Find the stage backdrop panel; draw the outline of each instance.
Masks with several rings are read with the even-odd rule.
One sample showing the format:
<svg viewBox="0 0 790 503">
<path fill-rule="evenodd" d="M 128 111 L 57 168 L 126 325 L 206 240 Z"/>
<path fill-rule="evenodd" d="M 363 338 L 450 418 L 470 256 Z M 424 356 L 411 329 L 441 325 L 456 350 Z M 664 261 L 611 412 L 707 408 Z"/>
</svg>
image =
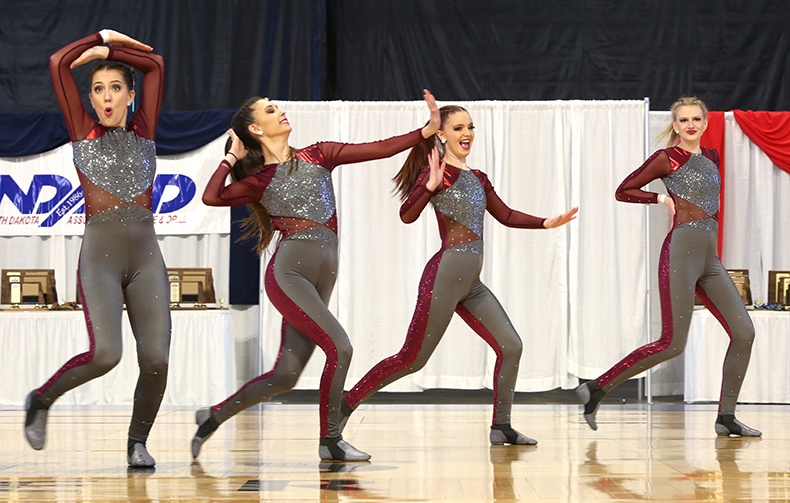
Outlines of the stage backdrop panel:
<svg viewBox="0 0 790 503">
<path fill-rule="evenodd" d="M 85 219 L 83 194 L 73 162 L 73 154 L 71 143 L 48 152 L 21 158 L 0 158 L 0 236 L 24 236 L 81 235 L 84 230 Z M 156 175 L 153 187 L 153 207 L 157 234 L 184 235 L 229 233 L 229 210 L 225 208 L 210 208 L 201 203 L 203 189 L 222 156 L 223 138 L 219 138 L 202 147 L 184 154 L 158 157 Z"/>
</svg>

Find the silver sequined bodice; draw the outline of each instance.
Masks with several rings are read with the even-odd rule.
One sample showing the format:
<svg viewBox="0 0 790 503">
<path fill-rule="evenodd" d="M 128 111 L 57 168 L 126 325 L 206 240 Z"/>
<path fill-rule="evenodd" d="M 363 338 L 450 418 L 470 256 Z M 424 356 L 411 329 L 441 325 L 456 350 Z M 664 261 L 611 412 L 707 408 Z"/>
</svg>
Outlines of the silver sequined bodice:
<svg viewBox="0 0 790 503">
<path fill-rule="evenodd" d="M 720 176 L 719 171 L 715 163 L 707 157 L 701 154 L 693 154 L 684 165 L 668 175 L 661 178 L 669 192 L 697 206 L 709 215 L 714 216 L 719 211 Z M 686 223 L 681 225 L 712 231 L 718 231 L 718 223 L 716 218 L 704 218 Z"/>
<path fill-rule="evenodd" d="M 120 128 L 111 129 L 98 138 L 82 140 L 73 142 L 74 163 L 77 169 L 94 184 L 102 190 L 124 201 L 132 201 L 152 186 L 156 172 L 155 142 L 138 136 L 133 132 Z M 100 221 L 129 221 L 152 220 L 153 216 L 151 210 L 136 204 L 125 204 L 111 207 L 93 216 L 89 222 Z M 91 204 L 90 198 L 101 196 L 85 193 L 86 203 Z"/>
<path fill-rule="evenodd" d="M 292 217 L 314 221 L 324 225 L 336 212 L 336 205 L 332 179 L 330 171 L 320 165 L 299 159 L 297 168 L 291 174 L 291 161 L 280 163 L 276 166 L 276 173 L 264 192 L 260 201 L 272 217 Z M 323 225 L 290 234 L 287 239 L 315 240 L 333 244 L 337 244 L 337 234 Z"/>
<path fill-rule="evenodd" d="M 453 247 L 455 249 L 477 253 L 483 253 L 483 244 L 482 240 L 484 220 L 487 202 L 485 191 L 480 181 L 471 170 L 460 170 L 459 176 L 453 185 L 433 196 L 431 200 L 436 210 L 468 228 L 481 238 L 474 241 Z"/>
</svg>

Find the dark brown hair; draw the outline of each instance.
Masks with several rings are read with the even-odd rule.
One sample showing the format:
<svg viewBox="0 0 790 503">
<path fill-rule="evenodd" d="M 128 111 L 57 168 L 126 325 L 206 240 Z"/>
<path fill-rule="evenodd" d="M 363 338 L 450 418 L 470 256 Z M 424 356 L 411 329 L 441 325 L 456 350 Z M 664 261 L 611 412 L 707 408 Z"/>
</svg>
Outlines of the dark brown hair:
<svg viewBox="0 0 790 503">
<path fill-rule="evenodd" d="M 232 118 L 231 124 L 234 132 L 242 142 L 247 151 L 247 155 L 235 163 L 231 171 L 231 177 L 233 181 L 238 181 L 250 175 L 257 173 L 265 164 L 265 157 L 260 143 L 249 130 L 248 126 L 255 123 L 255 104 L 263 98 L 255 96 L 246 100 Z M 249 216 L 241 220 L 242 235 L 237 241 L 242 241 L 257 238 L 254 248 L 260 256 L 271 241 L 274 233 L 271 218 L 266 209 L 260 202 L 246 204 L 250 212 Z M 295 171 L 297 163 L 296 149 L 291 148 L 291 163 L 290 172 Z M 225 147 L 225 153 L 229 151 L 232 142 L 229 138 Z"/>
<path fill-rule="evenodd" d="M 402 202 L 407 198 L 414 186 L 422 170 L 428 163 L 428 156 L 435 146 L 440 147 L 440 154 L 444 155 L 443 148 L 435 133 L 429 137 L 424 139 L 412 148 L 404 164 L 393 179 L 396 185 L 395 190 Z M 440 122 L 439 129 L 443 128 L 448 118 L 452 115 L 458 112 L 468 112 L 463 107 L 455 105 L 448 105 L 440 108 Z"/>
<path fill-rule="evenodd" d="M 105 61 L 98 64 L 91 70 L 90 79 L 92 85 L 94 75 L 99 71 L 105 70 L 106 71 L 117 71 L 121 73 L 124 81 L 130 91 L 134 89 L 132 69 L 128 66 L 118 62 L 112 61 Z"/>
</svg>

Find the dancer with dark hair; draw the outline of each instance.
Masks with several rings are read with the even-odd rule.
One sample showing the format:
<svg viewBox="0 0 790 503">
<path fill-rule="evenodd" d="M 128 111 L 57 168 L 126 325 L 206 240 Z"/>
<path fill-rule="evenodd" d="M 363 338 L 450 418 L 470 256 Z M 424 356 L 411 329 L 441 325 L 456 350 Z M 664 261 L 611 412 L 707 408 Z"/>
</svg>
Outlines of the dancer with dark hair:
<svg viewBox="0 0 790 503">
<path fill-rule="evenodd" d="M 427 264 L 420 282 L 417 303 L 402 349 L 398 353 L 379 362 L 345 395 L 342 405 L 342 426 L 361 403 L 383 387 L 424 367 L 444 334 L 455 311 L 496 353 L 493 389 L 494 411 L 489 437 L 492 444 L 535 445 L 537 441 L 522 434 L 511 427 L 511 412 L 522 347 L 522 342 L 501 305 L 493 294 L 480 280 L 483 258 L 483 223 L 486 210 L 505 227 L 543 229 L 559 227 L 574 219 L 578 209 L 574 208 L 559 216 L 546 219 L 533 216 L 509 208 L 499 197 L 485 174 L 478 170 L 469 168 L 466 163 L 474 138 L 474 125 L 468 112 L 460 106 L 445 106 L 440 109 L 440 126 L 434 137 L 430 137 L 413 148 L 406 162 L 394 179 L 403 203 L 399 214 L 405 223 L 413 223 L 430 202 L 434 207 L 441 237 L 441 248 Z"/>
<path fill-rule="evenodd" d="M 267 98 L 253 98 L 245 102 L 233 118 L 227 154 L 208 183 L 203 196 L 204 203 L 213 206 L 249 205 L 253 212 L 245 222 L 245 238 L 257 237 L 257 252 L 262 253 L 272 239 L 274 231 L 280 231 L 280 240 L 265 272 L 265 289 L 272 303 L 283 316 L 280 352 L 272 370 L 251 380 L 223 402 L 197 411 L 196 420 L 199 427 L 191 443 L 192 455 L 197 458 L 203 444 L 221 423 L 247 408 L 293 387 L 317 345 L 327 355 L 319 390 L 320 439 L 319 457 L 326 460 L 365 461 L 371 457 L 343 440 L 339 426 L 342 392 L 352 353 L 352 347 L 345 331 L 327 307 L 335 284 L 338 264 L 337 214 L 331 173 L 337 166 L 390 157 L 433 135 L 439 125 L 439 113 L 433 96 L 426 89 L 423 95 L 431 114 L 427 125 L 410 133 L 381 141 L 359 144 L 320 142 L 297 151 L 288 144 L 291 127 L 284 111 Z M 224 185 L 228 174 L 232 175 L 234 182 Z"/>
<path fill-rule="evenodd" d="M 137 346 L 140 374 L 136 389 L 127 446 L 128 464 L 133 467 L 153 467 L 156 460 L 147 452 L 146 441 L 160 406 L 166 386 L 171 326 L 166 268 L 157 241 L 153 225 L 152 190 L 156 166 L 154 137 L 161 104 L 164 65 L 161 56 L 151 53 L 152 47 L 112 30 L 103 31 L 78 40 L 59 50 L 50 58 L 50 69 L 56 96 L 64 116 L 74 151 L 74 162 L 84 194 L 86 225 L 78 266 L 79 294 L 86 320 L 90 345 L 88 351 L 72 358 L 43 385 L 29 394 L 26 401 L 25 435 L 31 446 L 38 450 L 45 446 L 48 410 L 55 400 L 66 392 L 111 370 L 120 361 L 122 350 L 122 311 L 125 303 Z M 91 75 L 90 102 L 98 117 L 98 122 L 83 108 L 78 87 L 70 70 L 95 59 L 108 60 L 94 67 Z M 140 105 L 127 126 L 128 108 L 136 97 L 130 68 L 120 62 L 144 72 Z"/>
<path fill-rule="evenodd" d="M 697 97 L 683 97 L 671 106 L 672 122 L 664 133 L 669 139 L 669 147 L 656 152 L 622 182 L 615 194 L 618 201 L 646 204 L 665 204 L 673 218 L 672 228 L 664 240 L 660 255 L 658 277 L 662 316 L 662 333 L 659 339 L 638 348 L 596 379 L 582 384 L 575 391 L 584 408 L 584 419 L 593 430 L 597 430 L 596 412 L 604 395 L 628 379 L 682 353 L 685 347 L 696 293 L 723 326 L 730 337 L 730 344 L 724 360 L 721 393 L 715 429 L 718 436 L 761 436 L 761 432 L 744 424 L 734 417 L 737 400 L 749 363 L 754 335 L 754 327 L 740 295 L 717 255 L 719 198 L 721 182 L 718 168 L 719 158 L 717 150 L 700 146 L 701 138 L 707 127 L 707 107 Z M 641 188 L 660 177 L 670 195 L 645 191 Z"/>
</svg>

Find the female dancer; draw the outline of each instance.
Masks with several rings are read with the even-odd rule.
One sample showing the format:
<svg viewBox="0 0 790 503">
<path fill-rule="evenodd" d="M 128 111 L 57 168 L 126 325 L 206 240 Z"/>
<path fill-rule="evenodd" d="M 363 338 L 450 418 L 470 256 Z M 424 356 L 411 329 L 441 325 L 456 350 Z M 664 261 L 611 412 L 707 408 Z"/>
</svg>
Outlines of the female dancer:
<svg viewBox="0 0 790 503">
<path fill-rule="evenodd" d="M 717 255 L 720 179 L 717 150 L 699 146 L 701 138 L 707 127 L 707 107 L 697 97 L 682 97 L 671 106 L 673 121 L 664 133 L 669 139 L 670 147 L 657 151 L 639 168 L 628 176 L 615 191 L 618 201 L 647 204 L 661 203 L 667 206 L 673 218 L 673 225 L 662 246 L 659 264 L 659 290 L 662 312 L 662 334 L 658 340 L 638 348 L 596 379 L 582 384 L 575 391 L 584 408 L 584 417 L 591 428 L 597 431 L 596 414 L 599 403 L 605 394 L 628 379 L 682 353 L 686 343 L 696 293 L 723 326 L 730 337 L 730 344 L 724 360 L 720 403 L 715 428 L 717 435 L 761 436 L 761 432 L 742 424 L 734 415 L 738 395 L 749 363 L 754 335 L 753 325 L 741 297 Z M 645 185 L 660 177 L 669 192 L 669 196 L 640 190 Z"/>
<path fill-rule="evenodd" d="M 405 223 L 414 222 L 430 201 L 435 209 L 442 242 L 440 250 L 426 265 L 419 287 L 417 305 L 402 348 L 398 353 L 379 362 L 345 395 L 341 406 L 343 427 L 352 412 L 365 400 L 381 388 L 424 367 L 443 335 L 455 311 L 496 353 L 494 387 L 494 416 L 489 436 L 492 445 L 517 444 L 535 445 L 537 441 L 522 434 L 511 427 L 511 411 L 522 346 L 522 342 L 497 299 L 480 280 L 483 258 L 483 223 L 485 212 L 489 212 L 501 223 L 509 227 L 524 228 L 554 228 L 565 224 L 576 217 L 577 207 L 559 216 L 547 219 L 535 217 L 509 208 L 498 196 L 484 173 L 469 168 L 466 163 L 474 138 L 474 125 L 468 112 L 460 106 L 445 106 L 440 109 L 441 123 L 436 135 L 415 146 L 406 162 L 394 179 L 403 203 L 399 214 Z"/>
<path fill-rule="evenodd" d="M 205 204 L 215 206 L 249 205 L 254 212 L 245 222 L 248 231 L 244 237 L 258 236 L 257 250 L 260 254 L 269 243 L 275 230 L 281 233 L 280 242 L 267 267 L 265 278 L 265 289 L 271 301 L 284 317 L 280 352 L 272 370 L 252 380 L 223 402 L 197 411 L 196 420 L 199 427 L 192 441 L 192 455 L 197 457 L 203 444 L 219 425 L 244 409 L 293 387 L 317 344 L 327 354 L 319 391 L 320 438 L 319 457 L 325 460 L 365 461 L 371 457 L 343 440 L 339 426 L 339 408 L 352 350 L 347 334 L 327 307 L 336 280 L 337 264 L 337 216 L 331 173 L 336 166 L 392 156 L 416 144 L 423 138 L 433 135 L 439 125 L 439 113 L 433 96 L 425 89 L 424 96 L 432 117 L 426 126 L 407 134 L 376 142 L 360 144 L 320 142 L 297 151 L 288 144 L 291 127 L 284 112 L 268 99 L 254 98 L 247 100 L 233 118 L 228 152 L 206 187 L 203 198 Z M 225 179 L 230 172 L 236 181 L 226 186 Z"/>
<path fill-rule="evenodd" d="M 72 358 L 43 385 L 29 394 L 26 403 L 25 435 L 30 445 L 36 450 L 44 448 L 48 409 L 57 398 L 67 391 L 108 372 L 119 362 L 122 351 L 121 321 L 124 300 L 137 345 L 140 374 L 134 396 L 134 404 L 127 445 L 128 464 L 133 467 L 154 467 L 155 461 L 146 448 L 146 442 L 160 405 L 166 385 L 171 327 L 166 269 L 158 246 L 153 224 L 152 191 L 156 165 L 154 137 L 161 104 L 164 65 L 161 56 L 151 53 L 151 47 L 115 31 L 103 30 L 98 33 L 78 40 L 57 51 L 50 59 L 50 69 L 56 95 L 65 119 L 74 150 L 74 161 L 85 198 L 86 226 L 78 265 L 79 293 L 86 320 L 90 345 L 88 351 Z M 91 77 L 90 101 L 98 117 L 97 123 L 82 106 L 78 88 L 70 70 L 95 59 L 109 60 L 94 67 Z M 127 127 L 128 109 L 135 97 L 130 68 L 117 62 L 125 63 L 144 72 L 140 106 Z"/>
</svg>

